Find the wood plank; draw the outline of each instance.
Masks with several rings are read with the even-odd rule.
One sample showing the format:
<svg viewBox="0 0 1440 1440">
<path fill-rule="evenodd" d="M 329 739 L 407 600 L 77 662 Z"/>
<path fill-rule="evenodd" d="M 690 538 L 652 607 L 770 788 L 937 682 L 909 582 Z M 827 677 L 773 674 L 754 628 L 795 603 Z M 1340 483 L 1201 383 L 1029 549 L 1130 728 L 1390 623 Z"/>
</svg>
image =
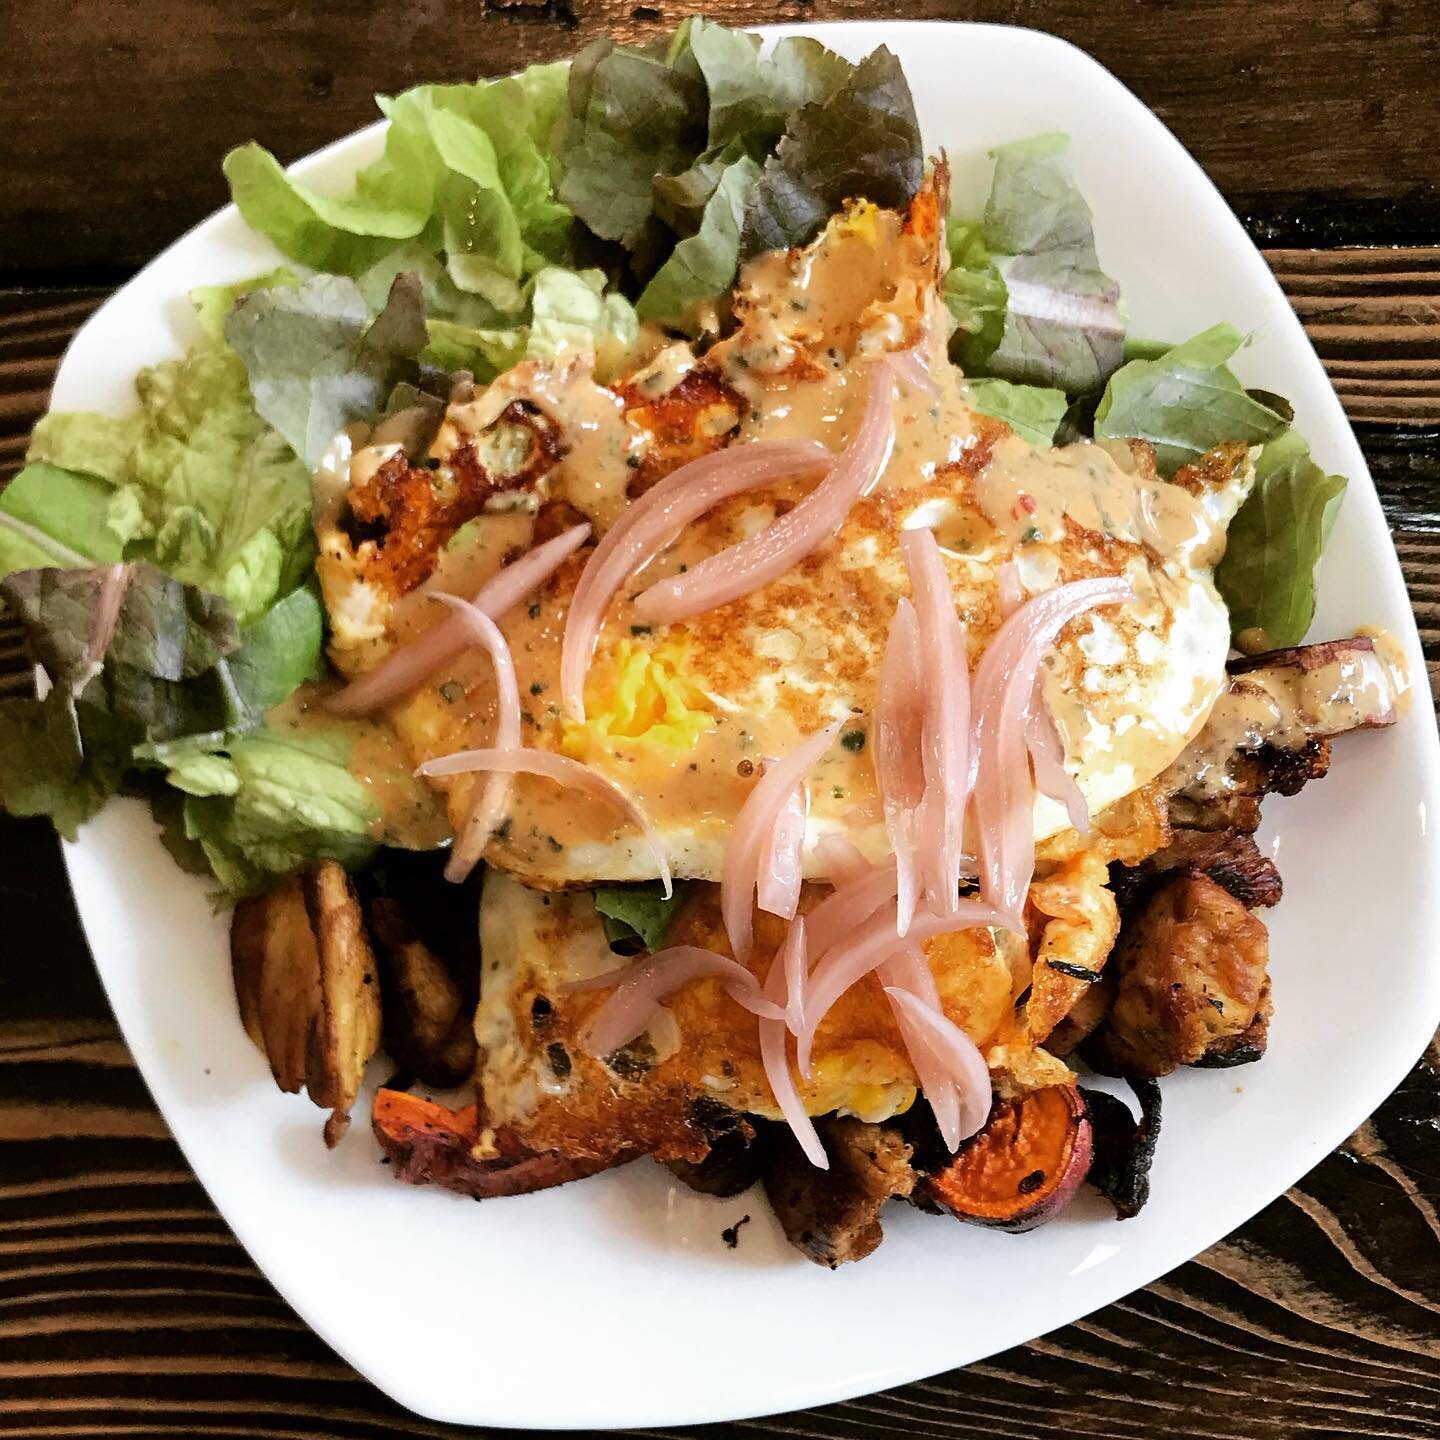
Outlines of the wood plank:
<svg viewBox="0 0 1440 1440">
<path fill-rule="evenodd" d="M 287 162 L 373 119 L 372 91 L 392 91 L 423 80 L 462 79 L 565 56 L 594 35 L 646 38 L 673 24 L 680 11 L 617 0 L 427 0 L 427 4 L 351 8 L 334 2 L 282 7 L 266 0 L 111 0 L 98 23 L 93 9 L 41 0 L 11 0 L 6 9 L 7 81 L 0 93 L 0 191 L 12 199 L 8 222 L 0 231 L 0 275 L 58 280 L 123 274 L 156 252 L 223 200 L 220 157 L 235 144 L 257 137 Z M 1327 6 L 1288 0 L 1246 7 L 1241 21 L 1226 0 L 1096 6 L 1088 0 L 1051 0 L 1042 9 L 1010 0 L 909 0 L 890 14 L 1040 24 L 1090 51 L 1150 104 L 1198 158 L 1256 233 L 1279 243 L 1433 240 L 1440 234 L 1440 151 L 1433 142 L 1434 76 L 1440 68 L 1440 32 L 1430 0 L 1361 0 Z M 733 24 L 866 15 L 858 0 L 717 0 L 708 12 Z"/>
</svg>

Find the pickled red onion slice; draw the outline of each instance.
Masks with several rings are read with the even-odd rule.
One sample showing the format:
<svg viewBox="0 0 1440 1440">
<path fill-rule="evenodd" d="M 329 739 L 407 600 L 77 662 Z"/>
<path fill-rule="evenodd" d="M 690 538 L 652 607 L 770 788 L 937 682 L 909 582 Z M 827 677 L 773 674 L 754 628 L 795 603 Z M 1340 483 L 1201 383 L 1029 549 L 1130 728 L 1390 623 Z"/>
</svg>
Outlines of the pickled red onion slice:
<svg viewBox="0 0 1440 1440">
<path fill-rule="evenodd" d="M 718 953 L 696 946 L 675 946 L 657 952 L 622 970 L 566 987 L 572 990 L 597 988 L 611 978 L 617 981 L 615 990 L 590 1019 L 581 1038 L 587 1052 L 601 1057 L 612 1053 L 646 1030 L 663 1000 L 694 979 L 717 977 L 728 995 L 747 1010 L 770 1018 L 783 1025 L 783 1009 L 762 997 L 760 984 L 746 967 Z"/>
<path fill-rule="evenodd" d="M 868 866 L 863 874 L 839 881 L 832 892 L 818 903 L 806 918 L 811 947 L 814 954 L 821 955 L 874 915 L 876 911 L 894 901 L 897 893 L 897 867 L 888 865 L 871 870 Z"/>
<path fill-rule="evenodd" d="M 721 882 L 721 913 L 734 955 L 742 962 L 748 959 L 753 945 L 753 913 L 762 860 L 769 849 L 776 825 L 807 772 L 832 744 L 844 721 L 838 720 L 798 744 L 787 756 L 768 767 L 752 790 L 734 821 L 725 850 Z"/>
<path fill-rule="evenodd" d="M 929 366 L 928 358 L 920 345 L 911 349 L 887 353 L 886 359 L 897 378 L 907 385 L 932 396 L 938 393 L 939 386 Z"/>
<path fill-rule="evenodd" d="M 897 860 L 897 934 L 906 934 L 918 900 L 916 852 L 919 841 L 917 812 L 925 792 L 921 742 L 925 704 L 919 623 L 912 603 L 903 597 L 897 602 L 881 667 L 875 709 L 875 761 L 877 780 L 883 804 L 887 835 Z"/>
<path fill-rule="evenodd" d="M 802 1074 L 810 1074 L 810 1057 L 816 1031 L 831 1008 L 848 989 L 890 957 L 901 952 L 906 944 L 895 934 L 893 913 L 883 907 L 848 937 L 832 945 L 821 957 L 810 974 L 802 1033 L 797 1038 L 797 1058 Z M 915 915 L 906 939 L 916 941 L 981 926 L 1008 926 L 1011 922 L 988 903 L 971 897 L 960 897 L 954 914 L 941 917 L 922 911 Z"/>
<path fill-rule="evenodd" d="M 828 471 L 834 459 L 819 441 L 799 439 L 754 442 L 708 454 L 677 469 L 628 506 L 593 551 L 573 594 L 563 638 L 560 677 L 565 715 L 578 722 L 584 722 L 584 682 L 607 607 L 617 590 L 627 579 L 674 540 L 683 528 L 725 498 L 784 479 Z"/>
<path fill-rule="evenodd" d="M 491 657 L 495 677 L 497 717 L 493 746 L 507 750 L 518 748 L 521 740 L 521 709 L 513 658 L 504 637 L 495 622 L 472 602 L 446 593 L 436 593 L 431 597 L 451 607 L 456 618 Z M 445 877 L 452 882 L 462 882 L 473 869 L 507 805 L 512 786 L 512 776 L 497 772 L 488 776 L 482 789 L 478 790 L 470 812 L 445 867 Z"/>
<path fill-rule="evenodd" d="M 662 842 L 642 809 L 612 780 L 581 762 L 547 751 L 528 749 L 479 748 L 435 758 L 417 767 L 416 774 L 428 777 L 442 777 L 477 771 L 489 771 L 510 774 L 532 774 L 610 802 L 637 825 L 655 858 L 665 897 L 670 898 L 673 888 L 669 865 Z"/>
<path fill-rule="evenodd" d="M 892 409 L 893 373 L 883 359 L 872 367 L 861 422 L 850 444 L 836 457 L 828 475 L 804 499 L 757 534 L 706 558 L 686 572 L 656 583 L 637 597 L 634 607 L 642 619 L 654 623 L 672 623 L 728 603 L 779 578 L 835 534 L 854 505 L 877 481 L 889 457 L 895 433 Z"/>
<path fill-rule="evenodd" d="M 760 909 L 786 919 L 793 919 L 797 911 L 803 875 L 802 859 L 805 836 L 807 807 L 802 785 L 797 784 L 790 792 L 776 820 L 768 842 L 763 850 L 758 870 L 757 903 Z"/>
<path fill-rule="evenodd" d="M 1064 806 L 1071 825 L 1082 835 L 1089 832 L 1089 806 L 1076 780 L 1064 768 L 1065 753 L 1062 740 L 1043 696 L 1043 676 L 1037 675 L 1036 687 L 1026 718 L 1026 740 L 1033 768 L 1036 787 L 1040 793 Z M 1012 560 L 1001 566 L 999 572 L 999 594 L 1002 616 L 1007 618 L 1024 602 L 1025 592 L 1017 564 Z"/>
<path fill-rule="evenodd" d="M 761 1017 L 758 1028 L 762 1065 L 777 1105 L 804 1153 L 818 1169 L 829 1169 L 829 1161 L 814 1125 L 801 1100 L 789 1065 L 787 1024 L 781 1020 Z M 772 960 L 767 976 L 764 993 L 767 999 L 777 1003 L 783 997 L 787 984 L 787 962 L 793 965 L 793 956 L 787 955 L 788 943 Z M 797 921 L 791 931 L 800 935 L 797 943 L 803 956 L 804 940 L 804 921 Z"/>
<path fill-rule="evenodd" d="M 922 1092 L 930 1105 L 943 1140 L 952 1154 L 961 1141 L 959 1102 L 955 1083 L 948 1073 L 929 1036 L 891 996 L 887 996 Z M 942 1008 L 941 999 L 932 971 L 919 944 L 909 944 L 878 967 L 878 977 L 885 988 L 898 987 L 911 993 L 938 1012 Z"/>
<path fill-rule="evenodd" d="M 911 583 L 919 630 L 922 670 L 927 678 L 922 725 L 922 758 L 925 780 L 921 843 L 929 906 L 937 915 L 951 914 L 957 902 L 969 781 L 970 681 L 964 633 L 956 612 L 950 580 L 935 535 L 926 528 L 905 531 L 900 541 Z"/>
<path fill-rule="evenodd" d="M 1026 715 L 1034 694 L 1041 660 L 1067 623 L 1097 606 L 1134 601 L 1134 592 L 1126 580 L 1106 576 L 1059 586 L 1023 604 L 1003 624 L 987 648 L 976 671 L 973 690 L 974 741 L 981 758 L 973 797 L 983 895 L 1016 928 L 1034 869 L 1033 792 L 1027 754 Z"/>
<path fill-rule="evenodd" d="M 367 714 L 416 688 L 431 672 L 463 651 L 470 633 L 462 617 L 455 615 L 429 629 L 416 640 L 395 650 L 377 667 L 325 701 L 327 711 L 342 716 Z M 588 537 L 592 527 L 582 523 L 538 546 L 499 571 L 476 592 L 470 603 L 495 621 L 546 580 Z"/>
<path fill-rule="evenodd" d="M 785 940 L 780 948 L 785 984 L 785 1014 L 787 1027 L 798 1036 L 803 1023 L 804 1006 L 809 970 L 806 921 L 797 917 L 790 926 Z"/>
<path fill-rule="evenodd" d="M 974 1042 L 938 1008 L 930 1005 L 908 990 L 897 986 L 886 986 L 886 995 L 926 1037 L 937 1059 L 944 1067 L 954 1085 L 959 1107 L 957 1144 L 981 1130 L 988 1119 L 992 1102 L 992 1090 L 989 1072 L 983 1057 Z"/>
<path fill-rule="evenodd" d="M 1045 701 L 1041 682 L 1037 677 L 1037 683 L 1026 719 L 1026 739 L 1034 774 L 1036 789 L 1042 794 L 1064 806 L 1071 825 L 1081 835 L 1087 834 L 1091 825 L 1088 803 L 1075 778 L 1064 767 L 1064 746 L 1052 714 Z"/>
</svg>

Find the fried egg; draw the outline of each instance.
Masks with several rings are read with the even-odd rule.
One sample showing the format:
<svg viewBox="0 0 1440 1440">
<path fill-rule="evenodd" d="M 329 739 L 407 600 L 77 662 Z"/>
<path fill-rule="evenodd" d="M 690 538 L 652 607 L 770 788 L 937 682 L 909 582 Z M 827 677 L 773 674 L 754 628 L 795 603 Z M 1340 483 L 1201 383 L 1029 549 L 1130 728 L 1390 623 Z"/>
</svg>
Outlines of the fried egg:
<svg viewBox="0 0 1440 1440">
<path fill-rule="evenodd" d="M 782 483 L 727 500 L 693 523 L 614 597 L 587 678 L 584 723 L 563 715 L 557 678 L 567 607 L 588 551 L 575 555 L 531 601 L 500 620 L 514 657 L 523 709 L 523 743 L 579 758 L 616 780 L 648 814 L 677 877 L 718 880 L 727 836 L 765 761 L 836 720 L 840 737 L 809 775 L 806 874 L 823 873 L 815 854 L 825 836 L 843 836 L 874 861 L 888 854 L 869 733 L 878 672 L 896 599 L 909 591 L 899 540 L 906 527 L 931 526 L 941 544 L 973 666 L 1001 622 L 1000 567 L 1012 563 L 1027 595 L 1092 575 L 1127 576 L 1137 599 L 1073 621 L 1046 660 L 1043 687 L 1081 791 L 1097 813 L 1141 788 L 1168 766 L 1202 725 L 1223 684 L 1229 621 L 1212 579 L 1228 523 L 1253 481 L 1252 456 L 1241 446 L 1165 483 L 1143 444 L 1089 443 L 1038 450 L 972 406 L 966 380 L 944 355 L 942 176 L 902 214 L 855 204 L 807 248 L 759 256 L 744 269 L 734 297 L 735 330 L 698 357 L 687 345 L 671 346 L 617 387 L 598 385 L 584 356 L 521 365 L 483 392 L 452 403 L 424 467 L 362 451 L 349 485 L 427 486 L 432 527 L 397 528 L 417 502 L 367 505 L 366 514 L 397 516 L 396 541 L 346 524 L 345 485 L 332 485 L 319 567 L 331 616 L 336 664 L 354 675 L 438 618 L 431 591 L 471 592 L 508 557 L 581 516 L 602 530 L 651 482 L 700 453 L 759 439 L 805 436 L 840 451 L 857 425 L 874 354 L 922 346 L 937 386 L 898 381 L 892 401 L 895 438 L 882 473 L 830 540 L 774 583 L 684 622 L 652 627 L 637 617 L 633 600 L 645 587 L 761 530 L 803 498 L 808 482 Z M 523 775 L 485 858 L 529 885 L 548 889 L 654 878 L 657 863 L 637 831 L 605 804 Z M 490 742 L 495 694 L 488 659 L 470 653 L 443 667 L 390 715 L 416 762 Z M 397 589 L 381 560 L 402 537 L 430 566 L 419 583 Z M 443 782 L 453 825 L 463 824 L 475 781 L 464 775 Z M 1037 838 L 1068 825 L 1057 804 L 1036 801 Z"/>
</svg>

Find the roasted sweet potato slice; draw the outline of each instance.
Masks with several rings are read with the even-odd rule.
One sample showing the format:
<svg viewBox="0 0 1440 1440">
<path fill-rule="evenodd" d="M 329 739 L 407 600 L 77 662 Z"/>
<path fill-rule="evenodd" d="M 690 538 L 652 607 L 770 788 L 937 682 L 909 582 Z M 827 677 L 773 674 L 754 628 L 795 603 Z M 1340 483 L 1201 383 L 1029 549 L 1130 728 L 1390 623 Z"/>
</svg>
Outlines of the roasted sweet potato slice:
<svg viewBox="0 0 1440 1440">
<path fill-rule="evenodd" d="M 788 1129 L 776 1126 L 768 1133 L 762 1176 L 769 1201 L 790 1242 L 812 1261 L 835 1269 L 841 1263 L 863 1259 L 874 1251 L 884 1237 L 879 1215 L 888 1198 L 909 1196 L 915 1184 L 911 1147 L 897 1130 L 847 1117 L 822 1119 L 816 1123 L 831 1163 L 828 1172 L 813 1167 Z"/>
<path fill-rule="evenodd" d="M 381 1015 L 375 962 L 362 926 L 358 901 L 342 866 L 327 860 L 285 879 L 273 891 L 238 903 L 231 927 L 232 970 L 241 1017 L 248 1034 L 266 1054 L 279 1087 L 290 1094 L 305 1088 L 316 1105 L 332 1111 L 324 1132 L 327 1145 L 333 1146 L 345 1133 L 367 1062 L 379 1046 Z"/>
<path fill-rule="evenodd" d="M 473 1004 L 467 1007 L 460 988 L 446 965 L 411 927 L 399 902 L 381 895 L 367 904 L 367 916 L 381 969 L 385 1048 L 399 1068 L 426 1083 L 443 1089 L 461 1084 L 474 1072 L 476 1048 L 473 1026 Z"/>
<path fill-rule="evenodd" d="M 377 1092 L 372 1117 L 375 1134 L 398 1179 L 413 1184 L 433 1184 L 481 1199 L 531 1193 L 611 1168 L 616 1160 L 576 1159 L 556 1154 L 496 1153 L 492 1137 L 487 1137 L 476 1106 L 457 1111 L 406 1092 L 384 1088 Z"/>
<path fill-rule="evenodd" d="M 984 1128 L 964 1144 L 949 1163 L 922 1180 L 923 1196 L 963 1221 L 1016 1233 L 1031 1229 L 1054 1217 L 1074 1196 L 1089 1169 L 1092 1156 L 1092 1132 L 1083 1097 L 1075 1085 L 1045 1086 L 1021 1098 L 997 1101 Z"/>
</svg>

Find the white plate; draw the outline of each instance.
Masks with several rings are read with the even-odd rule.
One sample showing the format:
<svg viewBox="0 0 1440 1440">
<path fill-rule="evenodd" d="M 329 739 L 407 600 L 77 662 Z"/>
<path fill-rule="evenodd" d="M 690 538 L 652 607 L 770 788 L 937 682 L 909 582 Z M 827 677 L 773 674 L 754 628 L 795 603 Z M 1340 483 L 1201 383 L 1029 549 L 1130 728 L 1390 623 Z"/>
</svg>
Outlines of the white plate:
<svg viewBox="0 0 1440 1440">
<path fill-rule="evenodd" d="M 1284 868 L 1288 897 L 1271 919 L 1276 1017 L 1267 1059 L 1245 1070 L 1183 1073 L 1165 1082 L 1166 1120 L 1148 1209 L 1121 1225 L 1093 1198 L 1033 1234 L 1012 1238 L 893 1207 L 881 1251 L 864 1263 L 830 1274 L 789 1251 L 758 1194 L 722 1202 L 695 1196 L 648 1162 L 543 1194 L 484 1203 L 393 1183 L 362 1120 L 335 1154 L 322 1148 L 319 1115 L 304 1099 L 279 1095 L 237 1020 L 228 971 L 225 919 L 211 915 L 204 886 L 174 869 L 137 803 L 115 803 L 66 852 L 78 907 L 109 998 L 148 1085 L 193 1168 L 256 1263 L 307 1322 L 363 1374 L 405 1406 L 440 1421 L 522 1427 L 636 1427 L 732 1419 L 839 1400 L 964 1364 L 1056 1328 L 1162 1275 L 1252 1216 L 1336 1146 L 1398 1083 L 1440 1021 L 1436 845 L 1428 818 L 1437 801 L 1437 739 L 1412 612 L 1367 467 L 1319 362 L 1265 264 L 1207 178 L 1153 114 L 1096 63 L 1062 41 L 1025 30 L 935 22 L 798 26 L 855 59 L 887 42 L 904 61 L 930 146 L 950 149 L 963 198 L 983 198 L 986 146 L 1056 128 L 1074 135 L 1076 175 L 1095 212 L 1102 261 L 1122 283 L 1136 334 L 1179 339 L 1223 318 L 1255 334 L 1238 367 L 1246 380 L 1287 394 L 1320 462 L 1353 481 L 1323 569 L 1318 636 L 1380 623 L 1403 639 L 1422 690 L 1418 702 L 1395 729 L 1341 740 L 1333 775 L 1294 800 L 1272 800 L 1262 839 Z M 229 208 L 193 230 L 119 292 L 77 335 L 56 382 L 56 407 L 125 409 L 132 373 L 188 341 L 187 287 L 255 274 L 275 259 Z M 336 187 L 379 146 L 374 126 L 301 163 L 311 184 Z M 719 1232 L 748 1212 L 737 1251 L 726 1250 Z"/>
</svg>

